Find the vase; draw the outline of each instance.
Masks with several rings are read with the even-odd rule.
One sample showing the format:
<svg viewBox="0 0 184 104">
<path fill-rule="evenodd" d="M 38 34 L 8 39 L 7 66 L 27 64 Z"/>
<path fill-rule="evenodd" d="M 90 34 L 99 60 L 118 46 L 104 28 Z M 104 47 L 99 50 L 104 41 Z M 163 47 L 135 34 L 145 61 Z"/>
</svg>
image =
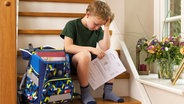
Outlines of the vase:
<svg viewBox="0 0 184 104">
<path fill-rule="evenodd" d="M 173 76 L 174 66 L 174 62 L 167 60 L 158 60 L 158 78 L 163 79 L 171 79 Z"/>
</svg>

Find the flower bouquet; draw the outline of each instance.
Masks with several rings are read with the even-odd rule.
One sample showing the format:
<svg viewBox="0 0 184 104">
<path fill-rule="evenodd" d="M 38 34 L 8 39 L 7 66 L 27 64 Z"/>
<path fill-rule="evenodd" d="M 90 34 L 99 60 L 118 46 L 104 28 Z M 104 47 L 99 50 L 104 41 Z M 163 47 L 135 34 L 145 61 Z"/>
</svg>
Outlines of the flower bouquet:
<svg viewBox="0 0 184 104">
<path fill-rule="evenodd" d="M 149 64 L 156 62 L 158 63 L 159 70 L 158 73 L 158 77 L 160 78 L 167 79 L 172 78 L 173 74 L 173 66 L 175 65 L 179 65 L 182 60 L 184 56 L 184 43 L 182 42 L 181 41 L 181 36 L 175 34 L 175 35 L 163 38 L 160 42 L 156 37 L 157 36 L 153 36 L 150 40 L 146 41 L 142 47 L 142 49 L 146 51 L 147 53 L 148 54 L 146 59 L 144 60 Z"/>
</svg>

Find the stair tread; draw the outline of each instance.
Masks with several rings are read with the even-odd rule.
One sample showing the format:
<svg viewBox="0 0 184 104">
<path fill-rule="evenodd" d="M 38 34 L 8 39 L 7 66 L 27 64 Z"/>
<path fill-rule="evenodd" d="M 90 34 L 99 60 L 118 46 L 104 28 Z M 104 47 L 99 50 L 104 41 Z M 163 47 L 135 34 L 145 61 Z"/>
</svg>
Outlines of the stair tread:
<svg viewBox="0 0 184 104">
<path fill-rule="evenodd" d="M 35 17 L 61 17 L 76 18 L 80 18 L 86 15 L 84 14 L 86 13 L 66 13 L 52 12 L 19 12 L 19 16 Z"/>
<path fill-rule="evenodd" d="M 32 2 L 30 1 L 35 2 L 57 2 L 70 3 L 89 3 L 94 0 L 19 0 L 22 1 L 27 1 Z"/>
<path fill-rule="evenodd" d="M 60 29 L 53 29 L 55 30 L 51 29 L 19 29 L 18 32 L 19 35 L 57 35 L 61 34 L 62 30 Z M 112 34 L 112 30 L 109 30 L 110 37 Z"/>
<path fill-rule="evenodd" d="M 125 72 L 121 74 L 116 77 L 115 79 L 129 79 L 129 75 L 130 76 L 128 72 Z M 73 80 L 78 80 L 78 79 L 77 75 L 73 75 L 71 76 Z"/>
<path fill-rule="evenodd" d="M 129 79 L 129 75 L 130 76 L 128 72 L 125 72 L 121 74 L 116 77 L 115 79 Z M 18 73 L 17 76 L 17 82 L 21 82 L 23 75 L 23 73 Z M 78 80 L 78 79 L 77 75 L 73 75 L 71 76 L 73 80 Z"/>
<path fill-rule="evenodd" d="M 124 96 L 121 98 L 124 98 L 125 102 L 121 103 L 118 103 L 110 101 L 103 100 L 102 98 L 95 98 L 95 99 L 97 102 L 97 104 L 141 104 L 141 102 L 135 99 L 128 96 Z M 81 104 L 80 99 L 76 99 L 70 104 Z"/>
</svg>

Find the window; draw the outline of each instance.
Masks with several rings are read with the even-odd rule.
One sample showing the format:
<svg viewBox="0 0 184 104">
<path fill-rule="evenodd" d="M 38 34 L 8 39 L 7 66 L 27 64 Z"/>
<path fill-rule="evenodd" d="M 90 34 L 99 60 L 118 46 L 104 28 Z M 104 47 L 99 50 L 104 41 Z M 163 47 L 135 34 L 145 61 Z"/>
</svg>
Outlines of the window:
<svg viewBox="0 0 184 104">
<path fill-rule="evenodd" d="M 176 34 L 180 34 L 181 32 L 181 0 L 165 0 L 165 4 L 164 2 L 165 7 L 165 11 L 166 19 L 164 21 L 164 27 L 166 27 L 162 29 L 165 29 L 162 31 L 164 31 L 163 35 L 165 36 L 172 35 L 176 33 Z"/>
<path fill-rule="evenodd" d="M 181 34 L 183 30 L 181 30 L 183 26 L 182 22 L 184 18 L 182 18 L 184 14 L 182 10 L 184 7 L 184 5 L 183 6 L 182 3 L 184 4 L 184 1 L 184 0 L 154 0 L 154 17 L 155 15 L 154 20 L 154 30 L 155 36 L 156 34 L 159 39 L 161 39 L 163 37 L 169 36 L 175 34 Z"/>
</svg>

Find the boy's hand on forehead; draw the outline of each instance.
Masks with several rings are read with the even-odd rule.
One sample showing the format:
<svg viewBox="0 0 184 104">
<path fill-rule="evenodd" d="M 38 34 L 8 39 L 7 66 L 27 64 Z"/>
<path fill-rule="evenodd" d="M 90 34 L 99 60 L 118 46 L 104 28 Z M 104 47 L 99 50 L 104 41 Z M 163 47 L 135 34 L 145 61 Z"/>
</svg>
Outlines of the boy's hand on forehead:
<svg viewBox="0 0 184 104">
<path fill-rule="evenodd" d="M 105 27 L 109 27 L 111 22 L 111 18 L 109 17 L 106 22 L 104 26 Z"/>
<path fill-rule="evenodd" d="M 104 26 L 107 27 L 109 27 L 111 22 L 113 21 L 114 17 L 114 13 L 112 13 L 111 16 L 110 15 L 106 22 Z"/>
</svg>

